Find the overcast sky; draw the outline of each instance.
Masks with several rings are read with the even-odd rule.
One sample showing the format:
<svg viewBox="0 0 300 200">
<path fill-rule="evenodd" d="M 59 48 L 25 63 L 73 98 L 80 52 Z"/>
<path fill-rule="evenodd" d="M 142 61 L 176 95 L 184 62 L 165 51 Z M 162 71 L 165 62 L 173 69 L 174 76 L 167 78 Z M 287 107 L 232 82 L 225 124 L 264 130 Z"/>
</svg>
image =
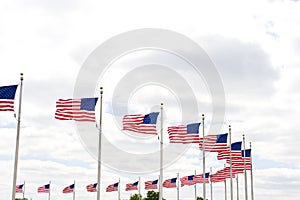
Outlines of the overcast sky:
<svg viewBox="0 0 300 200">
<path fill-rule="evenodd" d="M 19 83 L 19 73 L 24 72 L 24 82 L 19 163 L 17 185 L 26 180 L 26 197 L 36 200 L 47 199 L 47 194 L 37 194 L 37 187 L 47 184 L 51 179 L 52 200 L 66 200 L 72 198 L 70 194 L 62 194 L 62 189 L 76 181 L 76 199 L 96 199 L 96 193 L 86 193 L 85 186 L 97 181 L 97 162 L 93 153 L 87 146 L 74 122 L 54 120 L 55 102 L 58 98 L 68 98 L 73 97 L 76 81 L 84 64 L 92 52 L 105 41 L 119 34 L 136 29 L 149 28 L 167 29 L 184 35 L 202 47 L 215 66 L 223 83 L 225 98 L 225 116 L 220 133 L 226 132 L 230 123 L 233 128 L 233 141 L 242 140 L 242 134 L 246 134 L 247 148 L 249 140 L 253 143 L 254 175 L 254 187 L 255 199 L 263 199 L 282 200 L 299 198 L 300 178 L 300 161 L 298 151 L 299 132 L 298 121 L 300 95 L 298 87 L 300 83 L 300 2 L 293 0 L 214 1 L 132 0 L 123 1 L 63 0 L 58 1 L 34 0 L 5 0 L 0 2 L 0 64 L 2 71 L 0 78 L 0 86 L 15 84 Z M 202 112 L 206 115 L 206 130 L 215 125 L 212 121 L 213 114 L 212 97 L 205 77 L 196 75 L 190 65 L 179 58 L 164 51 L 140 50 L 116 59 L 98 79 L 93 87 L 97 97 L 100 84 L 104 87 L 104 112 L 103 133 L 108 141 L 121 151 L 131 154 L 143 155 L 157 152 L 159 145 L 156 137 L 142 137 L 120 131 L 120 115 L 126 111 L 144 113 L 159 110 L 160 101 L 165 103 L 165 117 L 164 126 L 200 119 Z M 105 193 L 105 187 L 121 179 L 121 199 L 128 199 L 133 192 L 124 192 L 125 184 L 135 182 L 141 175 L 142 182 L 157 179 L 159 172 L 157 171 L 158 161 L 138 158 L 120 162 L 121 157 L 109 157 L 109 152 L 102 152 L 106 157 L 102 170 L 102 181 L 101 190 L 103 199 L 116 199 L 117 193 Z M 6 200 L 11 198 L 16 131 L 16 120 L 11 112 L 0 112 L 0 200 Z M 202 174 L 202 157 L 197 145 L 191 145 L 189 149 L 184 149 L 178 158 L 168 143 L 166 129 L 164 135 L 165 141 L 164 148 L 170 151 L 164 156 L 171 159 L 164 169 L 164 179 L 194 174 L 194 170 Z M 148 78 L 154 82 L 135 86 L 134 90 L 127 90 L 123 83 L 134 76 L 125 76 L 129 72 L 135 74 L 133 81 L 139 82 L 138 78 Z M 207 167 L 213 167 L 213 172 L 222 168 L 224 162 L 217 161 L 214 154 L 207 154 Z M 196 98 L 198 113 L 192 116 L 184 112 L 184 105 L 192 99 Z M 180 199 L 193 199 L 193 187 L 181 187 Z M 215 199 L 224 199 L 223 183 L 214 184 Z M 168 199 L 175 199 L 175 189 L 164 189 L 164 196 Z M 244 179 L 240 175 L 240 199 L 244 199 Z M 129 96 L 128 105 L 117 104 L 125 95 Z M 133 163 L 139 170 L 138 174 L 131 173 Z M 144 170 L 150 163 L 154 165 L 154 171 Z M 198 196 L 203 195 L 200 184 L 197 188 Z M 122 94 L 114 92 L 117 87 L 124 89 Z M 185 90 L 182 83 L 188 83 L 190 90 Z M 179 95 L 185 96 L 184 103 L 180 101 Z M 170 69 L 177 71 L 169 77 Z M 183 91 L 175 93 L 172 87 Z M 187 118 L 183 119 L 180 116 L 185 114 Z M 156 82 L 163 79 L 164 83 Z M 148 73 L 148 69 L 155 70 Z M 143 196 L 147 192 L 142 190 Z M 117 169 L 112 163 L 117 164 Z"/>
</svg>

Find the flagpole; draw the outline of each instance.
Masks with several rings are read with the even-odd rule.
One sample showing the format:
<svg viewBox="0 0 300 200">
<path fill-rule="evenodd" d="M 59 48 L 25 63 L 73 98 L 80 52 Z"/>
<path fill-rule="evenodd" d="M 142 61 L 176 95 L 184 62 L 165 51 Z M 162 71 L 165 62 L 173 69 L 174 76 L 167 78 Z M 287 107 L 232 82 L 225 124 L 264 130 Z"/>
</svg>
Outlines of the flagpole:
<svg viewBox="0 0 300 200">
<path fill-rule="evenodd" d="M 162 200 L 163 196 L 163 189 L 162 185 L 163 173 L 163 104 L 161 101 L 161 128 L 160 145 L 160 171 L 159 188 L 159 200 Z"/>
<path fill-rule="evenodd" d="M 225 191 L 224 189 L 225 193 L 225 200 L 227 200 L 227 190 L 226 177 L 224 180 L 224 187 Z M 226 164 L 224 164 L 224 170 L 226 168 Z"/>
<path fill-rule="evenodd" d="M 139 200 L 141 200 L 141 191 L 140 193 L 141 186 L 140 188 L 141 184 L 141 179 L 139 175 L 138 189 L 139 196 Z"/>
<path fill-rule="evenodd" d="M 203 140 L 203 150 L 202 148 L 203 154 L 203 199 L 206 200 L 206 192 L 205 177 L 205 140 L 204 136 L 205 138 L 204 125 L 204 114 L 202 114 L 202 124 Z"/>
<path fill-rule="evenodd" d="M 97 194 L 97 200 L 100 200 L 100 191 L 101 187 L 100 183 L 101 179 L 101 145 L 102 129 L 102 109 L 103 93 L 103 87 L 100 87 L 100 112 L 99 129 L 99 135 L 98 152 L 98 170 L 97 183 L 98 187 Z"/>
<path fill-rule="evenodd" d="M 73 200 L 75 200 L 75 180 L 74 178 L 74 182 L 73 195 Z"/>
<path fill-rule="evenodd" d="M 230 192 L 231 200 L 233 200 L 233 187 L 232 172 L 232 158 L 231 143 L 231 125 L 229 125 L 229 141 L 230 157 Z"/>
<path fill-rule="evenodd" d="M 251 200 L 254 200 L 254 196 L 253 185 L 253 174 L 252 167 L 253 169 L 252 160 L 252 153 L 251 151 L 250 153 L 250 163 L 251 167 L 250 172 L 251 188 Z M 251 141 L 250 144 L 250 152 L 252 147 Z"/>
<path fill-rule="evenodd" d="M 227 200 L 227 189 L 226 178 L 224 181 L 225 195 L 225 200 Z"/>
<path fill-rule="evenodd" d="M 246 153 L 245 149 L 246 151 L 245 146 L 245 136 L 243 133 L 243 146 L 244 152 L 243 150 L 244 154 L 243 160 L 244 164 L 244 176 L 245 184 L 244 182 L 245 186 L 245 200 L 248 200 L 248 196 L 247 185 L 247 178 L 246 163 Z"/>
<path fill-rule="evenodd" d="M 239 186 L 238 183 L 239 185 L 238 177 L 238 173 L 236 179 L 237 193 L 237 200 L 239 200 Z"/>
<path fill-rule="evenodd" d="M 118 188 L 118 200 L 120 200 L 120 179 L 119 177 Z"/>
<path fill-rule="evenodd" d="M 180 180 L 179 177 L 179 173 L 177 173 L 177 183 L 178 181 L 177 188 L 177 200 L 179 200 L 179 184 Z"/>
<path fill-rule="evenodd" d="M 49 181 L 49 189 L 48 200 L 50 200 L 51 187 L 51 181 Z"/>
<path fill-rule="evenodd" d="M 197 193 L 196 182 L 194 185 L 194 190 L 195 200 L 197 200 Z M 193 179 L 195 180 L 196 173 L 196 169 L 195 171 L 195 175 Z"/>
<path fill-rule="evenodd" d="M 213 192 L 212 181 L 210 181 L 210 190 L 211 200 L 213 200 Z M 212 167 L 210 167 L 210 176 L 212 173 Z"/>
<path fill-rule="evenodd" d="M 23 200 L 24 200 L 25 196 L 25 182 L 24 180 L 24 184 L 23 187 L 24 185 L 23 194 Z"/>
<path fill-rule="evenodd" d="M 12 195 L 12 200 L 15 200 L 16 188 L 17 175 L 18 159 L 19 149 L 20 131 L 21 113 L 22 97 L 23 79 L 23 73 L 20 73 L 20 90 L 19 103 L 19 107 L 17 123 L 17 131 L 16 144 L 15 153 L 14 170 L 13 182 Z"/>
</svg>

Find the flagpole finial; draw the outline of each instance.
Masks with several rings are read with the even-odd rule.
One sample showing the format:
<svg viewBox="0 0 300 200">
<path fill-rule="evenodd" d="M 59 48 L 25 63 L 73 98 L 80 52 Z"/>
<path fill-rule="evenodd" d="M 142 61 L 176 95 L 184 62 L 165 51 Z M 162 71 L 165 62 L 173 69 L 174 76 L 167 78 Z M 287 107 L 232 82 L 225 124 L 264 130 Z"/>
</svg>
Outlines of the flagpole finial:
<svg viewBox="0 0 300 200">
<path fill-rule="evenodd" d="M 163 106 L 163 102 L 161 102 L 160 105 Z"/>
<path fill-rule="evenodd" d="M 23 80 L 23 73 L 20 73 L 20 79 Z"/>
<path fill-rule="evenodd" d="M 100 90 L 100 94 L 103 94 L 103 87 L 101 85 Z"/>
<path fill-rule="evenodd" d="M 202 120 L 204 120 L 204 114 L 202 114 Z"/>
<path fill-rule="evenodd" d="M 242 135 L 244 139 L 245 135 L 245 134 Z"/>
<path fill-rule="evenodd" d="M 250 146 L 250 148 L 251 150 L 252 142 L 249 142 Z"/>
</svg>

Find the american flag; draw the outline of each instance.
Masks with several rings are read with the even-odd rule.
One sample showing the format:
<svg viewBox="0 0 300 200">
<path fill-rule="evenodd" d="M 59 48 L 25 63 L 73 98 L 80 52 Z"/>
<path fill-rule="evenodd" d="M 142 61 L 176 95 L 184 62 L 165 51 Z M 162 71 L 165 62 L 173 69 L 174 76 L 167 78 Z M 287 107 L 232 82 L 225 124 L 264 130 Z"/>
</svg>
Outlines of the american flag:
<svg viewBox="0 0 300 200">
<path fill-rule="evenodd" d="M 246 166 L 246 170 L 251 170 L 251 149 L 247 149 L 244 151 L 243 149 L 241 152 L 241 157 L 237 159 L 232 160 L 232 166 L 233 170 L 237 173 L 244 173 L 244 170 Z M 230 161 L 228 160 L 225 161 L 228 163 L 230 163 Z M 244 163 L 245 161 L 245 165 L 244 167 Z"/>
<path fill-rule="evenodd" d="M 56 107 L 55 118 L 59 120 L 72 120 L 84 122 L 95 122 L 95 108 L 98 98 L 83 98 L 81 99 L 59 99 L 56 103 Z"/>
<path fill-rule="evenodd" d="M 0 111 L 14 111 L 14 101 L 15 95 L 18 85 L 12 85 L 8 86 L 4 86 L 0 87 Z"/>
<path fill-rule="evenodd" d="M 86 186 L 87 191 L 90 192 L 97 192 L 97 183 L 93 183 L 95 184 L 90 184 Z"/>
<path fill-rule="evenodd" d="M 241 157 L 241 148 L 242 142 L 236 142 L 231 144 L 231 154 L 232 160 L 237 158 Z M 220 151 L 218 152 L 217 159 L 219 160 L 226 159 L 230 159 L 230 148 L 228 147 L 227 146 L 226 150 Z"/>
<path fill-rule="evenodd" d="M 138 183 L 140 182 L 136 181 L 138 182 L 126 184 L 126 189 L 124 190 L 128 191 L 133 190 L 138 190 Z"/>
<path fill-rule="evenodd" d="M 210 152 L 218 152 L 223 151 L 227 149 L 227 141 L 228 133 L 224 133 L 226 134 L 210 135 L 208 135 L 204 137 L 205 139 L 205 151 Z M 199 144 L 200 149 L 202 150 L 203 143 L 201 141 Z"/>
<path fill-rule="evenodd" d="M 110 185 L 106 188 L 106 192 L 118 191 L 119 182 L 117 183 L 115 183 Z"/>
<path fill-rule="evenodd" d="M 145 115 L 139 114 L 133 114 L 125 115 L 123 118 L 123 130 L 125 130 L 143 134 L 157 134 L 156 126 L 157 118 L 159 114 L 159 112 L 153 112 Z"/>
<path fill-rule="evenodd" d="M 63 193 L 73 193 L 74 192 L 74 188 L 75 184 L 73 184 L 69 186 L 64 188 L 63 191 Z"/>
<path fill-rule="evenodd" d="M 190 185 L 188 186 L 193 185 L 195 184 L 194 175 L 189 175 L 191 176 L 185 176 L 181 178 L 180 179 L 181 183 L 181 187 L 185 186 L 186 185 Z"/>
<path fill-rule="evenodd" d="M 244 150 L 241 150 L 240 154 L 238 155 L 239 154 L 235 154 L 238 156 L 233 157 L 232 160 L 232 164 L 242 164 L 243 166 L 245 160 L 245 163 L 250 165 L 251 163 L 251 159 L 250 155 L 251 153 L 251 149 L 246 149 L 244 154 Z M 230 164 L 230 159 L 228 159 L 227 158 L 226 163 Z M 246 154 L 245 156 L 243 155 Z"/>
<path fill-rule="evenodd" d="M 168 179 L 163 182 L 163 187 L 170 188 L 175 188 L 178 186 L 176 184 L 177 178 L 170 178 L 172 179 Z"/>
<path fill-rule="evenodd" d="M 192 123 L 194 124 L 182 125 L 168 127 L 168 131 L 170 142 L 171 143 L 192 144 L 190 143 L 200 143 L 199 133 L 199 129 L 200 123 Z"/>
<path fill-rule="evenodd" d="M 45 184 L 47 185 L 44 185 L 40 187 L 39 186 L 37 192 L 40 193 L 49 193 L 50 191 L 50 184 Z"/>
<path fill-rule="evenodd" d="M 16 185 L 16 193 L 23 193 L 23 188 L 24 184 L 20 185 Z"/>
<path fill-rule="evenodd" d="M 217 171 L 215 174 L 211 174 L 210 177 L 210 181 L 213 183 L 217 182 L 221 182 L 225 180 L 226 178 L 230 178 L 230 167 L 226 167 L 222 169 Z M 234 172 L 232 175 L 233 179 L 235 176 Z"/>
<path fill-rule="evenodd" d="M 146 181 L 145 184 L 145 190 L 156 189 L 157 189 L 157 186 L 158 180 L 153 180 L 155 181 Z"/>
<path fill-rule="evenodd" d="M 194 182 L 197 183 L 203 183 L 203 174 L 198 174 L 200 175 L 195 175 L 194 178 Z M 209 183 L 209 179 L 210 173 L 205 173 L 205 183 Z"/>
</svg>

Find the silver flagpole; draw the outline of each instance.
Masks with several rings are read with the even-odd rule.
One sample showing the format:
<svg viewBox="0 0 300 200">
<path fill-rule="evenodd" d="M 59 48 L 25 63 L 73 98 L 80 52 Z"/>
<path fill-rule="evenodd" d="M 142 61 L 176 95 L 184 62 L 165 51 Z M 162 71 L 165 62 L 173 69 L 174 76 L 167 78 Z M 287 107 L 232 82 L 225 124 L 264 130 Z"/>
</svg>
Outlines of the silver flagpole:
<svg viewBox="0 0 300 200">
<path fill-rule="evenodd" d="M 15 200 L 16 188 L 17 175 L 18 161 L 19 148 L 20 132 L 21 114 L 22 97 L 23 79 L 23 73 L 20 73 L 20 90 L 19 103 L 19 107 L 17 123 L 17 131 L 16 144 L 15 153 L 14 170 L 13 182 L 12 195 L 12 200 Z"/>
<path fill-rule="evenodd" d="M 51 188 L 51 181 L 49 181 L 49 189 L 48 200 L 50 200 L 50 196 Z"/>
<path fill-rule="evenodd" d="M 244 182 L 245 186 L 244 186 L 245 188 L 245 200 L 248 200 L 248 196 L 247 185 L 247 176 L 246 165 L 246 161 L 245 157 L 246 158 L 245 140 L 245 136 L 243 133 L 243 147 L 244 151 L 243 149 L 244 155 L 243 159 L 244 163 L 244 178 L 245 184 Z"/>
<path fill-rule="evenodd" d="M 202 114 L 202 125 L 203 141 L 203 148 L 202 146 L 203 150 L 202 148 L 203 154 L 203 199 L 206 200 L 206 192 L 205 177 L 205 140 L 204 136 L 205 138 L 204 125 L 204 114 Z"/>
<path fill-rule="evenodd" d="M 197 191 L 196 182 L 194 186 L 195 200 L 197 200 Z M 195 171 L 195 175 L 196 177 L 196 169 Z M 193 178 L 195 179 L 195 177 Z"/>
<path fill-rule="evenodd" d="M 211 200 L 213 200 L 213 190 L 212 183 L 210 180 L 210 192 Z M 210 167 L 210 176 L 212 173 L 212 167 Z"/>
<path fill-rule="evenodd" d="M 141 186 L 140 188 L 141 184 L 141 181 L 140 183 L 141 179 L 139 175 L 138 189 L 139 199 L 140 200 L 141 200 L 141 191 L 140 193 Z"/>
<path fill-rule="evenodd" d="M 102 129 L 102 108 L 103 92 L 103 87 L 100 87 L 100 111 L 99 128 L 99 133 L 98 150 L 98 170 L 97 183 L 98 187 L 97 194 L 97 200 L 100 200 L 100 196 L 101 192 L 100 193 L 101 186 L 100 188 L 101 180 L 101 145 Z"/>
<path fill-rule="evenodd" d="M 252 153 L 251 151 L 250 153 L 250 159 L 251 167 L 250 172 L 251 186 L 251 200 L 254 200 L 254 193 L 253 188 L 254 190 L 253 185 L 253 170 L 252 157 Z M 250 144 L 250 150 L 253 151 L 251 150 L 252 146 L 251 141 Z"/>
<path fill-rule="evenodd" d="M 231 200 L 233 200 L 233 187 L 232 172 L 232 159 L 231 144 L 231 125 L 229 125 L 229 141 L 230 157 L 230 192 Z"/>
<path fill-rule="evenodd" d="M 75 180 L 74 178 L 74 182 L 73 195 L 73 200 L 75 200 Z"/>
<path fill-rule="evenodd" d="M 25 196 L 25 180 L 24 183 L 23 188 L 24 186 L 23 193 L 23 200 L 24 200 Z"/>
<path fill-rule="evenodd" d="M 225 195 L 225 200 L 227 200 L 227 190 L 226 177 L 224 181 Z"/>
<path fill-rule="evenodd" d="M 120 200 L 120 179 L 119 177 L 118 188 L 118 200 Z"/>
<path fill-rule="evenodd" d="M 179 200 L 179 183 L 180 185 L 179 173 L 177 173 L 177 184 L 178 182 L 177 187 L 177 200 Z"/>
<path fill-rule="evenodd" d="M 224 187 L 225 191 L 224 189 L 225 193 L 225 200 L 227 200 L 227 190 L 226 177 L 224 180 Z M 225 163 L 224 166 L 224 170 L 226 166 L 226 165 Z"/>
<path fill-rule="evenodd" d="M 159 188 L 159 200 L 162 200 L 163 196 L 163 189 L 162 185 L 163 175 L 163 103 L 161 103 L 161 127 L 160 144 L 160 171 Z"/>
<path fill-rule="evenodd" d="M 237 194 L 237 200 L 239 200 L 239 186 L 238 175 L 237 173 L 236 177 L 237 175 L 236 180 Z"/>
</svg>

